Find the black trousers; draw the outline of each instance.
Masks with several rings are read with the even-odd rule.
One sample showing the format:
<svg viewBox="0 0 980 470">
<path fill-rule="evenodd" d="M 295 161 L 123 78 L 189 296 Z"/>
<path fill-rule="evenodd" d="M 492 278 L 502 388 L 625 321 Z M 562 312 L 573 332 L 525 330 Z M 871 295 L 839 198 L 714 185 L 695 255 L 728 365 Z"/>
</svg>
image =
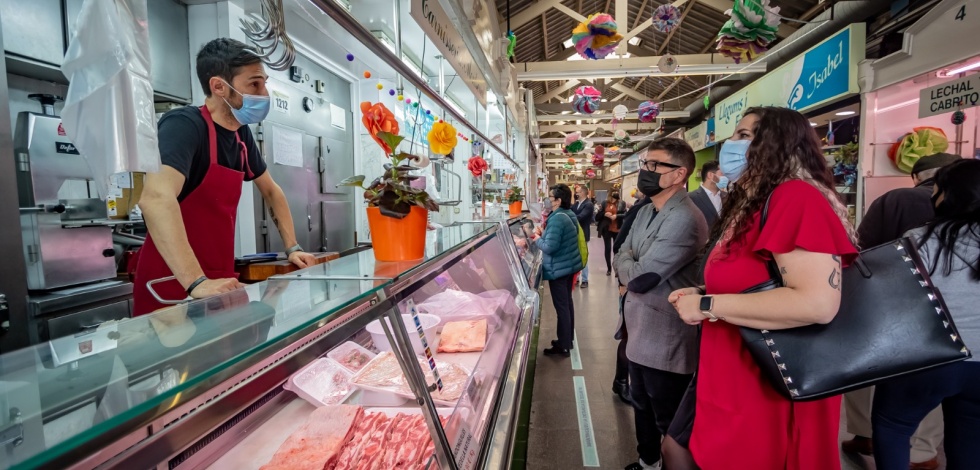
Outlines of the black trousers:
<svg viewBox="0 0 980 470">
<path fill-rule="evenodd" d="M 629 366 L 631 397 L 633 402 L 638 453 L 643 462 L 651 466 L 661 459 L 661 439 L 667 432 L 693 375 L 687 374 L 678 374 L 647 367 L 630 361 Z"/>
<path fill-rule="evenodd" d="M 612 246 L 619 232 L 614 232 L 604 231 L 601 236 L 603 240 L 604 246 L 604 254 L 605 260 L 607 267 L 607 272 L 612 271 Z"/>
<path fill-rule="evenodd" d="M 621 320 L 622 324 L 618 333 L 620 341 L 617 351 L 617 356 L 615 376 L 615 381 L 621 382 L 629 380 L 629 361 L 626 355 L 626 350 L 628 342 L 628 333 L 625 321 Z M 623 312 L 624 296 L 619 296 L 619 314 L 622 318 Z"/>
<path fill-rule="evenodd" d="M 572 349 L 573 343 L 574 321 L 574 310 L 572 298 L 573 278 L 574 274 L 552 280 L 548 282 L 551 296 L 557 315 L 557 325 L 558 347 L 565 349 Z"/>
</svg>

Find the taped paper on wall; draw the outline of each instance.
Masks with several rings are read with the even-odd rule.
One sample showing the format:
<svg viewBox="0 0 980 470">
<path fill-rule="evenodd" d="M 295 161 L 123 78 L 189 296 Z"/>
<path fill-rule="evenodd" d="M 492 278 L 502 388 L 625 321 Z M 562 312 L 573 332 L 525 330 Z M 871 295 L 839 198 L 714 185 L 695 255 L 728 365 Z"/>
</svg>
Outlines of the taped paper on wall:
<svg viewBox="0 0 980 470">
<path fill-rule="evenodd" d="M 273 134 L 273 151 L 274 163 L 296 167 L 303 167 L 303 158 L 302 133 L 295 131 L 275 126 Z"/>
<path fill-rule="evenodd" d="M 346 110 L 343 108 L 335 105 L 331 103 L 330 108 L 331 124 L 332 126 L 341 130 L 346 130 Z"/>
</svg>

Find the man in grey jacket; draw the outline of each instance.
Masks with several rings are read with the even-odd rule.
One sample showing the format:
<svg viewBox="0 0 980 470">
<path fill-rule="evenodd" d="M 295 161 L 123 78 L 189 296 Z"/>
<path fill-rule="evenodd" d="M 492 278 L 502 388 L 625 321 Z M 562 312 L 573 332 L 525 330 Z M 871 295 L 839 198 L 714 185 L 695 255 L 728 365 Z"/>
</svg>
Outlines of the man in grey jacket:
<svg viewBox="0 0 980 470">
<path fill-rule="evenodd" d="M 638 178 L 638 190 L 651 198 L 652 203 L 642 208 L 637 214 L 630 232 L 615 259 L 615 266 L 621 283 L 627 287 L 624 314 L 630 337 L 626 352 L 629 362 L 630 385 L 640 459 L 626 470 L 661 469 L 660 443 L 670 424 L 697 366 L 699 346 L 697 329 L 684 323 L 672 312 L 668 297 L 673 290 L 696 285 L 697 252 L 707 242 L 708 228 L 703 216 L 686 192 L 686 183 L 695 165 L 694 152 L 685 141 L 673 138 L 664 138 L 652 142 L 640 160 L 641 167 Z"/>
</svg>

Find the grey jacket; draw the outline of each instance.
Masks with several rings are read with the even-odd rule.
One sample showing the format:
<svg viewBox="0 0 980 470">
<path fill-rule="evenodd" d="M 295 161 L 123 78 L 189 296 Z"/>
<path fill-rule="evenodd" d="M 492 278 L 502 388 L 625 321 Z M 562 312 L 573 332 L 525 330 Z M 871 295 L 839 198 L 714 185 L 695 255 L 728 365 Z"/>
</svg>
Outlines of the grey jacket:
<svg viewBox="0 0 980 470">
<path fill-rule="evenodd" d="M 719 218 L 719 214 L 709 196 L 706 189 L 703 186 L 688 194 L 704 216 L 709 230 Z"/>
<path fill-rule="evenodd" d="M 697 254 L 707 241 L 708 230 L 704 217 L 684 190 L 673 196 L 657 214 L 653 204 L 645 206 L 638 212 L 628 236 L 615 258 L 615 265 L 620 281 L 630 287 L 625 299 L 624 314 L 630 338 L 626 353 L 630 361 L 655 369 L 682 374 L 693 374 L 697 367 L 699 346 L 697 328 L 684 323 L 667 299 L 672 290 L 696 286 Z"/>
<path fill-rule="evenodd" d="M 945 276 L 945 253 L 940 257 L 938 265 L 931 275 L 931 279 L 945 301 L 959 333 L 967 347 L 974 353 L 970 361 L 980 361 L 980 311 L 977 307 L 980 302 L 980 284 L 972 279 L 970 265 L 975 269 L 980 269 L 976 264 L 980 251 L 980 234 L 970 234 L 967 227 L 960 233 L 953 253 L 951 271 L 949 275 Z M 927 240 L 921 240 L 928 230 L 923 227 L 911 230 L 905 234 L 917 244 L 919 253 L 927 268 L 931 270 L 937 253 L 940 249 L 940 244 L 935 234 Z"/>
</svg>

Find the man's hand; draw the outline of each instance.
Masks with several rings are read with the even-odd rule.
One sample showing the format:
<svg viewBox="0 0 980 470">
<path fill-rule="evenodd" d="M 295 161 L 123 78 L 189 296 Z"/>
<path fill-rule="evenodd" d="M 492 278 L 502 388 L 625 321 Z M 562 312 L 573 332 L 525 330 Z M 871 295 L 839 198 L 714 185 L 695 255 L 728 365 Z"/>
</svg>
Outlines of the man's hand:
<svg viewBox="0 0 980 470">
<path fill-rule="evenodd" d="M 233 291 L 239 289 L 246 287 L 236 279 L 232 278 L 225 278 L 223 279 L 209 279 L 202 282 L 190 293 L 191 297 L 197 299 L 210 297 Z"/>
<path fill-rule="evenodd" d="M 288 260 L 293 264 L 301 269 L 316 265 L 317 264 L 316 257 L 312 254 L 300 251 L 291 253 L 288 257 Z"/>
</svg>

